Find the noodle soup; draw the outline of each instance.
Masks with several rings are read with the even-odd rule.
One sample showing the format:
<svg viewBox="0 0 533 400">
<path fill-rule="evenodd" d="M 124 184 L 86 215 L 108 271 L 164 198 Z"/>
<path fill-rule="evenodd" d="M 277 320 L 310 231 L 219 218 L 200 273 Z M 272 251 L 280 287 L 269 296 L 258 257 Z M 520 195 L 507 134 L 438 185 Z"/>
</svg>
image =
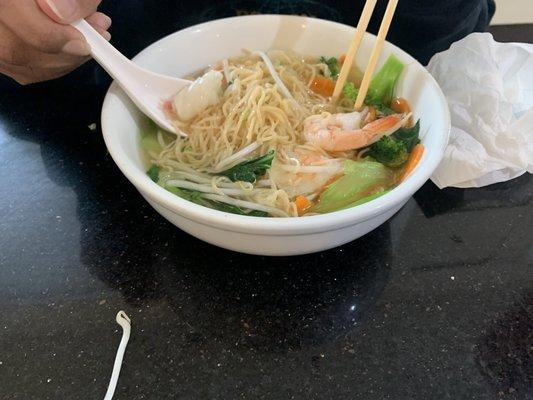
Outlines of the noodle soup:
<svg viewBox="0 0 533 400">
<path fill-rule="evenodd" d="M 419 142 L 419 124 L 412 121 L 409 106 L 405 100 L 394 98 L 395 85 L 404 67 L 393 55 L 374 77 L 362 110 L 353 110 L 361 75 L 356 69 L 351 71 L 340 100 L 332 101 L 331 97 L 342 63 L 342 58 L 309 57 L 290 52 L 274 50 L 267 53 L 248 51 L 238 57 L 223 60 L 200 74 L 193 84 L 165 103 L 165 110 L 177 129 L 185 133 L 187 137 L 178 137 L 161 131 L 152 125 L 143 130 L 141 144 L 150 165 L 148 173 L 155 182 L 176 195 L 198 204 L 226 212 L 257 217 L 294 217 L 320 214 L 357 206 L 381 196 L 401 182 L 414 169 L 424 149 Z"/>
</svg>

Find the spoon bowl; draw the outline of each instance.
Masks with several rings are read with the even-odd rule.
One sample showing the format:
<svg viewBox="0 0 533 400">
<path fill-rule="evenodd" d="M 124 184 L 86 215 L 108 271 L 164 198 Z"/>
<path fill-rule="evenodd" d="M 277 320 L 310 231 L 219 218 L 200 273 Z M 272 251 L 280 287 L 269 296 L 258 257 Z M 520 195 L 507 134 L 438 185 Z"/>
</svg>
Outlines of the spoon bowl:
<svg viewBox="0 0 533 400">
<path fill-rule="evenodd" d="M 183 136 L 187 136 L 182 132 L 177 130 L 170 121 L 165 114 L 162 105 L 165 100 L 169 99 L 181 90 L 190 85 L 192 81 L 166 76 L 152 72 L 139 66 L 127 58 L 108 42 L 91 26 L 84 20 L 80 20 L 72 24 L 84 37 L 90 46 L 93 57 L 119 85 L 138 108 L 164 130 Z"/>
</svg>

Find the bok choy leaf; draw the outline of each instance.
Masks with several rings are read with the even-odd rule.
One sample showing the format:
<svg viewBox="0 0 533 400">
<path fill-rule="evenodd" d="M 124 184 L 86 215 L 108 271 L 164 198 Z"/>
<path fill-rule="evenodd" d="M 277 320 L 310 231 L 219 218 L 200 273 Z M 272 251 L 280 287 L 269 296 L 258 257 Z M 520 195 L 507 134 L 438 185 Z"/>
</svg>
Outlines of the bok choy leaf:
<svg viewBox="0 0 533 400">
<path fill-rule="evenodd" d="M 271 166 L 274 156 L 274 150 L 272 150 L 263 156 L 243 162 L 225 171 L 218 173 L 220 175 L 228 177 L 231 181 L 235 182 L 240 181 L 254 183 L 259 178 L 264 175 Z"/>
<path fill-rule="evenodd" d="M 326 188 L 319 197 L 319 201 L 308 211 L 315 213 L 326 213 L 342 209 L 369 201 L 385 193 L 386 190 L 394 185 L 394 173 L 381 163 L 367 160 L 358 161 L 346 160 L 344 166 L 344 175 Z"/>
</svg>

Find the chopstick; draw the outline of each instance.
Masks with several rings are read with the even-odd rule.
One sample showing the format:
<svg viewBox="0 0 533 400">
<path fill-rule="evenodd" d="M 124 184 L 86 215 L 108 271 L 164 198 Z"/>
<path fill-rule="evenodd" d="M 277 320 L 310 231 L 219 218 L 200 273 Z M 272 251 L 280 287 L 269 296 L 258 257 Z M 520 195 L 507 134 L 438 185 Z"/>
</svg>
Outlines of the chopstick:
<svg viewBox="0 0 533 400">
<path fill-rule="evenodd" d="M 364 74 L 354 107 L 355 110 L 359 110 L 363 105 L 373 75 L 384 43 L 394 15 L 398 2 L 398 0 L 389 0 L 385 13 L 378 32 L 377 38 Z"/>
<path fill-rule="evenodd" d="M 367 0 L 364 7 L 360 18 L 357 25 L 355 33 L 347 53 L 336 83 L 331 100 L 333 104 L 337 103 L 349 73 L 363 37 L 365 33 L 377 2 L 377 0 Z"/>
</svg>

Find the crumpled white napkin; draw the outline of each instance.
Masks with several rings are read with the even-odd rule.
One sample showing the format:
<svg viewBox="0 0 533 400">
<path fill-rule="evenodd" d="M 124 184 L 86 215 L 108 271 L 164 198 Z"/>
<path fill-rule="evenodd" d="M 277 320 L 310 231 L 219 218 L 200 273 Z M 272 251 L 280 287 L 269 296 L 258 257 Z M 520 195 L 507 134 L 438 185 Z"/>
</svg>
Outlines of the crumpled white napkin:
<svg viewBox="0 0 533 400">
<path fill-rule="evenodd" d="M 440 189 L 449 186 L 465 188 L 470 187 L 479 187 L 508 180 L 528 172 L 533 173 L 533 45 L 518 43 L 497 43 L 489 33 L 474 33 L 452 45 L 450 49 L 434 56 L 427 67 L 442 88 L 450 109 L 452 126 L 450 141 L 441 163 L 431 178 Z"/>
</svg>

